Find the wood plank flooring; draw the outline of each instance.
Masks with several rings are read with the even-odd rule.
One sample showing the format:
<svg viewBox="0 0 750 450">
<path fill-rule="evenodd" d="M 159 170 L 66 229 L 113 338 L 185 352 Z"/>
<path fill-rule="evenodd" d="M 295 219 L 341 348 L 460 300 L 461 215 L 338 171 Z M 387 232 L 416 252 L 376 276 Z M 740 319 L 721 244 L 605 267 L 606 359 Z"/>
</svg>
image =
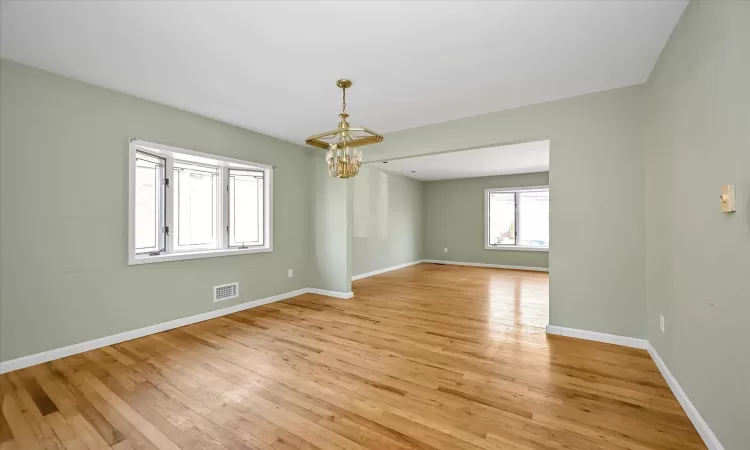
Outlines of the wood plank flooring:
<svg viewBox="0 0 750 450">
<path fill-rule="evenodd" d="M 355 299 L 341 300 L 309 294 L 239 313 L 77 355 L 0 376 L 0 449 L 263 449 L 447 449 L 704 449 L 703 444 L 646 351 L 546 335 L 548 276 L 543 273 L 424 264 L 354 282 Z"/>
</svg>

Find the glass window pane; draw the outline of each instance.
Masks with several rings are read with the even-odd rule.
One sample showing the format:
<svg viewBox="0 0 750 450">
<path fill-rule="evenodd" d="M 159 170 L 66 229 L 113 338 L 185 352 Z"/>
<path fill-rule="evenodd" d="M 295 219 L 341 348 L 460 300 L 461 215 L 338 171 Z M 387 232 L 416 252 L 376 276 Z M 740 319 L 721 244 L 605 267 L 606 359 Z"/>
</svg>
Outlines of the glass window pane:
<svg viewBox="0 0 750 450">
<path fill-rule="evenodd" d="M 488 241 L 489 245 L 515 245 L 515 193 L 494 193 L 490 192 L 488 201 L 489 213 L 489 232 Z"/>
<path fill-rule="evenodd" d="M 241 246 L 262 245 L 264 234 L 264 186 L 263 171 L 230 170 L 229 175 L 229 245 L 234 247 Z"/>
<path fill-rule="evenodd" d="M 162 187 L 164 174 L 164 163 L 162 159 L 138 152 L 136 156 L 135 181 L 135 243 L 136 253 L 145 253 L 158 251 L 162 248 L 161 231 L 162 233 L 163 201 Z"/>
<path fill-rule="evenodd" d="M 519 233 L 519 245 L 528 246 L 536 246 L 545 247 L 549 246 L 549 190 L 543 191 L 519 192 L 519 220 L 520 224 Z"/>
<path fill-rule="evenodd" d="M 218 169 L 214 167 L 206 167 L 177 162 L 175 162 L 174 175 L 174 223 L 176 239 L 174 245 L 177 250 L 191 250 L 214 249 L 218 247 L 217 230 L 218 206 Z"/>
</svg>

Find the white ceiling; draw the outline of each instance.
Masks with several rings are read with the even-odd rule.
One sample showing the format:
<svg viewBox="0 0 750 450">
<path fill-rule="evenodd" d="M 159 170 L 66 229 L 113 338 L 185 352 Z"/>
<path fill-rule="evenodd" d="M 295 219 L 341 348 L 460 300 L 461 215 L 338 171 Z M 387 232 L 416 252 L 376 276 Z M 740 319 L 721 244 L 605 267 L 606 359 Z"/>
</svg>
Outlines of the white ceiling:
<svg viewBox="0 0 750 450">
<path fill-rule="evenodd" d="M 424 181 L 526 173 L 549 171 L 549 141 L 537 141 L 533 142 L 436 154 L 411 158 L 407 158 L 371 163 L 367 165 L 391 172 Z"/>
<path fill-rule="evenodd" d="M 347 76 L 355 82 L 347 98 L 353 122 L 383 133 L 644 82 L 688 1 L 652 0 L 565 1 L 357 2 L 125 1 L 2 1 L 0 55 L 9 59 L 299 143 L 307 136 L 335 127 L 341 97 L 334 80 Z"/>
</svg>

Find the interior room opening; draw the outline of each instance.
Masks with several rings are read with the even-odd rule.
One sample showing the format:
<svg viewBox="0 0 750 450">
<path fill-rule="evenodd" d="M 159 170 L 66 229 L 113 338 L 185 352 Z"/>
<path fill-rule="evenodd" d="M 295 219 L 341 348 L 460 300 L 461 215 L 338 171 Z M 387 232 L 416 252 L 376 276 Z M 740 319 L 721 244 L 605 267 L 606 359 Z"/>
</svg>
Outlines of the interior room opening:
<svg viewBox="0 0 750 450">
<path fill-rule="evenodd" d="M 543 330 L 549 322 L 550 187 L 549 182 L 550 141 L 543 140 L 452 151 L 399 159 L 375 161 L 365 164 L 359 176 L 353 180 L 353 240 L 352 267 L 355 280 L 378 273 L 391 272 L 391 277 L 397 276 L 394 269 L 406 274 L 430 270 L 430 276 L 452 280 L 459 285 L 470 284 L 483 303 L 488 321 L 498 326 L 487 328 L 497 330 L 512 327 L 531 327 Z M 415 261 L 423 261 L 422 267 L 404 267 Z"/>
</svg>

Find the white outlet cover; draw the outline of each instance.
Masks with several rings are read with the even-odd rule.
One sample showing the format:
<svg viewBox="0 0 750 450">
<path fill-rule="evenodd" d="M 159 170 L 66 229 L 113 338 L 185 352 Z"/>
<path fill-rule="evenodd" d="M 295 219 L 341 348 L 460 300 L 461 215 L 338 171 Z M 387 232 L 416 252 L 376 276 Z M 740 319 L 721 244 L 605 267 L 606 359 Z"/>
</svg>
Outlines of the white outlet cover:
<svg viewBox="0 0 750 450">
<path fill-rule="evenodd" d="M 660 314 L 660 329 L 663 333 L 665 330 L 665 322 L 663 313 L 661 316 Z"/>
<path fill-rule="evenodd" d="M 448 252 L 448 248 L 444 248 L 444 253 L 447 253 Z"/>
<path fill-rule="evenodd" d="M 288 272 L 288 277 L 291 278 L 293 277 L 293 269 L 289 269 Z"/>
</svg>

